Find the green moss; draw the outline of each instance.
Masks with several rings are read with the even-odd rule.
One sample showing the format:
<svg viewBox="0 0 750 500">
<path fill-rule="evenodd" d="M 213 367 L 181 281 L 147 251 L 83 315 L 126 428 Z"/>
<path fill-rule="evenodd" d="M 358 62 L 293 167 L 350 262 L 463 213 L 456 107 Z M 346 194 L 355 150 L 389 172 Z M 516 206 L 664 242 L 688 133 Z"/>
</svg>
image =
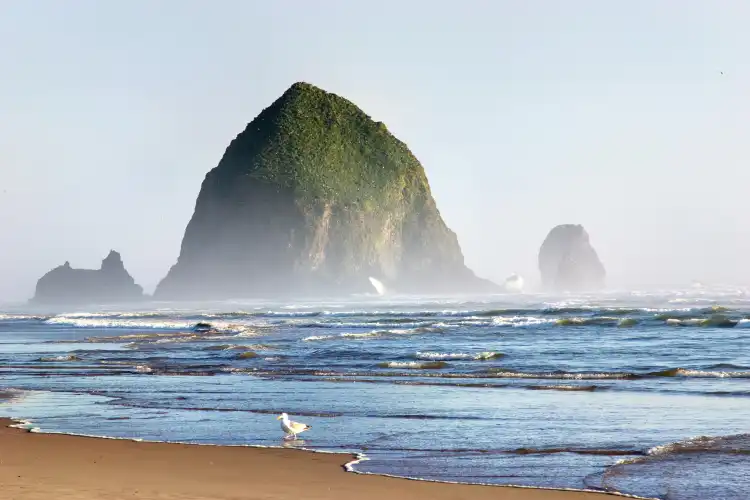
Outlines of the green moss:
<svg viewBox="0 0 750 500">
<path fill-rule="evenodd" d="M 297 83 L 255 119 L 235 141 L 237 147 L 228 149 L 224 161 L 232 161 L 232 170 L 241 169 L 243 173 L 258 181 L 292 189 L 299 201 L 309 206 L 319 203 L 323 200 L 363 207 L 366 212 L 376 211 L 403 200 L 404 196 L 429 193 L 426 177 L 420 164 L 404 144 L 390 134 L 383 123 L 376 122 L 348 100 L 305 83 Z M 420 184 L 421 190 L 405 193 L 404 187 Z"/>
</svg>

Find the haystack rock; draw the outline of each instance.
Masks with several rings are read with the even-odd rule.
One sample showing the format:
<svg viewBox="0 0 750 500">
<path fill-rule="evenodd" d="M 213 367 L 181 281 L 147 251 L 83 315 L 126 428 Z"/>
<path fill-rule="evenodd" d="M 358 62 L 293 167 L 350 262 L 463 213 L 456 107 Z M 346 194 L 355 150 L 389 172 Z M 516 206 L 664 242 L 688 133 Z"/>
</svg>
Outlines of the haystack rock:
<svg viewBox="0 0 750 500">
<path fill-rule="evenodd" d="M 103 261 L 99 270 L 79 269 L 72 268 L 68 262 L 51 270 L 38 280 L 35 295 L 31 302 L 39 304 L 97 304 L 126 302 L 143 299 L 143 288 L 136 284 L 125 268 L 119 253 L 113 250 L 108 255 Z"/>
<path fill-rule="evenodd" d="M 604 287 L 605 279 L 605 269 L 589 240 L 589 235 L 581 225 L 566 224 L 557 226 L 551 230 L 541 246 L 538 261 L 543 285 L 547 290 L 564 291 L 572 291 L 595 290 Z"/>
<path fill-rule="evenodd" d="M 497 286 L 478 277 L 466 267 L 456 235 L 445 225 L 431 194 L 424 169 L 405 144 L 391 135 L 383 123 L 376 122 L 348 100 L 305 83 L 296 83 L 260 114 L 230 143 L 217 167 L 210 171 L 203 181 L 192 218 L 186 228 L 178 260 L 158 286 L 154 297 L 162 299 L 209 299 L 300 295 L 315 296 L 373 292 L 370 277 L 377 276 L 383 287 L 401 293 L 450 293 L 496 291 Z"/>
</svg>

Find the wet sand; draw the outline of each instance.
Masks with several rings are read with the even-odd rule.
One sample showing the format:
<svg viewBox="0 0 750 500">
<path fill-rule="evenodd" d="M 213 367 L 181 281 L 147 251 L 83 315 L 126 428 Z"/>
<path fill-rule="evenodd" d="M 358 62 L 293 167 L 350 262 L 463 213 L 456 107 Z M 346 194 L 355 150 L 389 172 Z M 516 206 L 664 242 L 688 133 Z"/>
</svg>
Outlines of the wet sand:
<svg viewBox="0 0 750 500">
<path fill-rule="evenodd" d="M 351 460 L 350 455 L 316 453 L 297 450 L 151 443 L 38 433 L 8 427 L 13 421 L 0 418 L 0 491 L 4 500 L 97 500 L 101 499 L 186 500 L 272 499 L 277 500 L 319 499 L 338 500 L 426 499 L 519 500 L 591 500 L 618 497 L 595 493 L 433 483 L 345 472 L 342 465 Z"/>
</svg>

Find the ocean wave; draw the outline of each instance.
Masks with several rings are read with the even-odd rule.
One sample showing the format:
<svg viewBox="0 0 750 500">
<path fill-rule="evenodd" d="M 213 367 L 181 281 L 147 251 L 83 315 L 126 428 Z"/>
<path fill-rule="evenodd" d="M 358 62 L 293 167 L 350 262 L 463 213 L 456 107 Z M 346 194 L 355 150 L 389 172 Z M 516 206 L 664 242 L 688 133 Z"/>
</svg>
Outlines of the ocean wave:
<svg viewBox="0 0 750 500">
<path fill-rule="evenodd" d="M 215 328 L 235 332 L 252 327 L 287 325 L 303 328 L 378 328 L 385 329 L 429 327 L 438 325 L 443 328 L 496 326 L 531 327 L 552 324 L 559 326 L 632 326 L 643 321 L 662 321 L 673 326 L 702 326 L 731 327 L 740 324 L 750 326 L 748 319 L 724 306 L 701 307 L 647 308 L 596 306 L 579 305 L 562 307 L 554 306 L 522 308 L 505 308 L 401 311 L 397 310 L 359 310 L 337 311 L 322 310 L 284 311 L 178 312 L 151 311 L 147 312 L 73 312 L 51 317 L 1 314 L 0 319 L 40 319 L 52 324 L 84 328 L 115 328 L 190 329 L 198 322 L 209 321 Z M 268 318 L 265 322 L 259 318 Z"/>
<path fill-rule="evenodd" d="M 74 354 L 68 355 L 62 355 L 46 357 L 42 357 L 37 360 L 43 362 L 56 362 L 77 361 L 81 361 L 80 357 Z"/>
<path fill-rule="evenodd" d="M 218 345 L 212 345 L 201 348 L 206 351 L 260 351 L 271 350 L 275 349 L 274 347 L 266 344 L 220 344 Z"/>
<path fill-rule="evenodd" d="M 364 339 L 376 337 L 410 335 L 415 335 L 429 333 L 439 333 L 445 330 L 440 327 L 432 326 L 434 327 L 401 328 L 374 330 L 367 332 L 350 332 L 338 334 L 318 335 L 309 336 L 302 338 L 303 342 L 343 339 Z"/>
<path fill-rule="evenodd" d="M 750 371 L 709 371 L 685 369 L 680 368 L 676 370 L 677 376 L 703 378 L 750 378 Z"/>
<path fill-rule="evenodd" d="M 142 312 L 76 312 L 66 313 L 52 318 L 78 318 L 82 319 L 91 318 L 110 318 L 114 319 L 121 318 L 129 318 L 133 319 L 138 318 L 145 318 L 149 317 L 154 318 L 169 318 L 174 316 L 163 312 L 155 311 L 146 311 Z"/>
<path fill-rule="evenodd" d="M 507 453 L 520 455 L 539 454 L 550 454 L 569 453 L 585 455 L 614 456 L 639 456 L 644 454 L 641 451 L 632 449 L 617 449 L 589 448 L 562 447 L 558 448 L 520 448 L 507 451 Z"/>
<path fill-rule="evenodd" d="M 744 453 L 750 453 L 750 434 L 738 434 L 727 436 L 697 436 L 681 441 L 655 446 L 646 451 L 646 455 L 654 457 L 679 454 L 711 451 L 715 452 Z"/>
<path fill-rule="evenodd" d="M 743 499 L 747 497 L 748 483 L 746 474 L 750 452 L 750 434 L 727 436 L 699 436 L 676 442 L 655 446 L 646 451 L 644 456 L 620 460 L 599 474 L 592 474 L 585 479 L 586 485 L 593 488 L 651 497 L 683 499 Z"/>
<path fill-rule="evenodd" d="M 252 370 L 250 370 L 246 368 L 233 367 L 229 367 L 225 366 L 220 368 L 219 371 L 227 373 L 247 373 Z"/>
<path fill-rule="evenodd" d="M 254 311 L 250 312 L 244 311 L 201 313 L 200 317 L 208 319 L 231 319 L 254 318 L 262 317 L 277 318 L 291 318 L 314 317 L 324 315 L 325 311 L 282 311 L 284 312 L 268 310 L 269 311 Z"/>
<path fill-rule="evenodd" d="M 384 331 L 371 331 L 373 332 L 350 333 L 344 333 L 332 335 L 316 335 L 305 337 L 301 340 L 305 342 L 326 340 L 339 339 L 364 339 L 382 336 L 384 333 Z"/>
<path fill-rule="evenodd" d="M 665 323 L 670 326 L 691 327 L 704 327 L 727 328 L 732 328 L 738 325 L 742 320 L 738 318 L 731 318 L 721 315 L 714 315 L 708 318 L 666 318 Z"/>
<path fill-rule="evenodd" d="M 49 318 L 49 316 L 45 316 L 24 314 L 0 313 L 0 321 L 24 321 L 41 320 L 45 320 Z"/>
<path fill-rule="evenodd" d="M 539 372 L 521 372 L 498 368 L 490 368 L 486 371 L 490 376 L 500 378 L 538 379 L 560 379 L 583 380 L 605 380 L 610 379 L 615 380 L 639 378 L 639 375 L 628 372 L 565 372 L 561 371 Z"/>
<path fill-rule="evenodd" d="M 105 365 L 122 366 L 132 366 L 135 362 L 135 360 L 116 360 L 104 359 L 102 360 L 98 360 L 99 364 Z"/>
<path fill-rule="evenodd" d="M 422 360 L 440 360 L 444 361 L 457 360 L 484 360 L 497 359 L 505 356 L 501 353 L 490 351 L 475 353 L 452 353 L 430 352 L 417 352 L 415 355 L 416 358 Z"/>
<path fill-rule="evenodd" d="M 564 385 L 537 385 L 527 386 L 526 389 L 533 390 L 541 390 L 564 391 L 580 391 L 589 392 L 593 391 L 597 389 L 597 385 Z"/>
<path fill-rule="evenodd" d="M 149 320 L 129 318 L 95 317 L 81 317 L 65 315 L 50 318 L 46 320 L 46 324 L 70 326 L 78 328 L 128 329 L 149 329 L 172 330 L 193 330 L 198 322 L 181 319 L 169 319 Z M 230 333 L 247 335 L 255 333 L 256 328 L 252 325 L 223 322 L 210 323 L 211 330 L 221 333 Z"/>
<path fill-rule="evenodd" d="M 345 321 L 333 322 L 329 321 L 307 322 L 299 323 L 298 321 L 290 324 L 299 328 L 343 329 L 341 328 L 375 328 L 387 329 L 431 327 L 435 324 L 435 320 L 425 321 L 394 321 L 387 319 L 383 319 L 375 321 Z"/>
<path fill-rule="evenodd" d="M 491 323 L 496 326 L 501 326 L 524 327 L 555 323 L 556 319 L 533 317 L 535 316 L 513 316 L 509 317 L 504 316 L 494 317 Z"/>
<path fill-rule="evenodd" d="M 572 372 L 558 371 L 536 372 L 522 372 L 499 368 L 488 368 L 487 372 L 492 376 L 500 378 L 550 379 L 595 380 L 633 380 L 649 378 L 672 377 L 717 378 L 750 378 L 750 371 L 708 371 L 678 368 L 672 368 L 644 373 L 630 372 Z"/>
<path fill-rule="evenodd" d="M 162 329 L 183 330 L 192 329 L 196 322 L 183 320 L 175 320 L 165 319 L 160 321 L 131 319 L 121 319 L 109 317 L 89 317 L 67 316 L 55 316 L 46 321 L 47 324 L 61 325 L 83 328 L 103 328 Z"/>
<path fill-rule="evenodd" d="M 581 317 L 561 318 L 556 320 L 555 324 L 559 326 L 587 326 L 592 325 L 601 326 L 612 325 L 610 326 L 618 325 L 622 320 L 622 318 L 605 316 L 597 316 L 595 317 Z"/>
<path fill-rule="evenodd" d="M 734 363 L 718 363 L 711 365 L 705 366 L 703 369 L 711 371 L 714 370 L 750 370 L 750 366 L 733 364 Z"/>
<path fill-rule="evenodd" d="M 314 341 L 327 340 L 329 339 L 340 338 L 340 335 L 315 335 L 311 336 L 307 336 L 301 340 L 307 342 Z"/>
<path fill-rule="evenodd" d="M 114 367 L 118 367 L 134 369 L 137 372 L 145 373 L 149 373 L 152 371 L 149 365 L 137 360 L 104 359 L 97 362 L 101 365 Z"/>
<path fill-rule="evenodd" d="M 450 366 L 444 361 L 392 361 L 380 363 L 377 365 L 382 368 L 418 369 L 442 369 Z"/>
</svg>

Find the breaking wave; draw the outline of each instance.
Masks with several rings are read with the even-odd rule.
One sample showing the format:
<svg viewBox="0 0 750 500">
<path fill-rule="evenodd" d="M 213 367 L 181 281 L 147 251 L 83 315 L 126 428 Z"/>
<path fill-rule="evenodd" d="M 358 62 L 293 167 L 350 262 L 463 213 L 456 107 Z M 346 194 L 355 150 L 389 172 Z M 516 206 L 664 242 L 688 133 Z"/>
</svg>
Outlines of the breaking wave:
<svg viewBox="0 0 750 500">
<path fill-rule="evenodd" d="M 669 377 L 722 378 L 750 378 L 750 371 L 710 371 L 675 368 L 642 373 L 634 372 L 568 372 L 562 371 L 540 372 L 520 372 L 499 368 L 490 368 L 486 371 L 496 377 L 503 378 L 553 379 L 598 380 L 612 379 L 617 380 L 633 380 L 650 378 Z"/>
<path fill-rule="evenodd" d="M 382 368 L 390 368 L 413 369 L 442 369 L 450 366 L 444 361 L 393 361 L 381 363 L 378 366 Z"/>
<path fill-rule="evenodd" d="M 80 328 L 127 329 L 151 329 L 174 330 L 192 330 L 198 323 L 194 321 L 178 319 L 154 319 L 126 318 L 105 316 L 99 317 L 64 315 L 50 318 L 46 320 L 46 324 L 70 326 Z M 222 322 L 217 322 L 210 325 L 215 331 L 226 333 L 246 333 L 253 328 L 251 325 Z"/>
<path fill-rule="evenodd" d="M 36 315 L 20 314 L 0 313 L 0 321 L 21 321 L 42 320 L 46 320 L 49 316 L 40 316 Z"/>
<path fill-rule="evenodd" d="M 80 361 L 80 358 L 74 354 L 68 355 L 63 355 L 47 357 L 43 357 L 39 358 L 39 362 L 57 362 L 76 361 Z"/>
<path fill-rule="evenodd" d="M 436 327 L 401 328 L 394 329 L 374 330 L 367 332 L 350 332 L 338 334 L 320 335 L 309 336 L 302 338 L 302 341 L 308 342 L 312 341 L 350 339 L 363 339 L 379 337 L 393 336 L 414 335 L 432 333 L 439 333 L 443 331 L 443 328 L 435 326 Z"/>
<path fill-rule="evenodd" d="M 744 472 L 750 464 L 750 433 L 727 436 L 699 436 L 681 441 L 655 446 L 649 449 L 640 457 L 636 456 L 621 460 L 600 474 L 594 474 L 586 478 L 584 483 L 589 487 L 651 497 L 657 494 L 662 498 L 681 500 L 698 500 L 726 498 L 738 499 L 745 498 L 750 484 L 750 476 Z"/>
<path fill-rule="evenodd" d="M 415 355 L 416 358 L 422 360 L 441 360 L 445 361 L 456 360 L 484 360 L 497 359 L 503 357 L 502 353 L 491 351 L 485 351 L 487 352 L 473 353 L 451 353 L 429 352 L 417 352 Z"/>
</svg>

